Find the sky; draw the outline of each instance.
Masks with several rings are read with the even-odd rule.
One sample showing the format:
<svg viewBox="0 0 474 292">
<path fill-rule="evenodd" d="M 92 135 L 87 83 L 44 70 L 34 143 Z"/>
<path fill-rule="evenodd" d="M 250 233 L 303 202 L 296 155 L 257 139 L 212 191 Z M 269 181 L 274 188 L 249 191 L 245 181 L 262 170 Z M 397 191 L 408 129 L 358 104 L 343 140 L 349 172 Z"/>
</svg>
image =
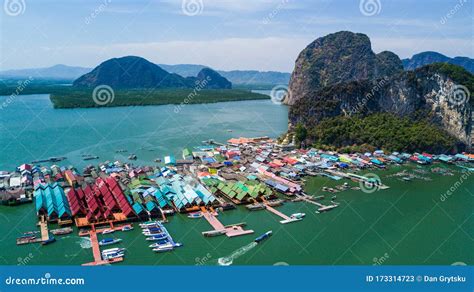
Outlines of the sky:
<svg viewBox="0 0 474 292">
<path fill-rule="evenodd" d="M 334 32 L 345 30 L 367 34 L 371 38 L 372 48 L 376 53 L 389 50 L 404 58 L 423 51 L 432 50 L 451 56 L 474 56 L 473 0 L 346 0 L 166 0 L 68 0 L 64 1 L 44 0 L 3 0 L 3 6 L 0 12 L 0 70 L 43 67 L 61 64 L 76 66 L 93 67 L 110 58 L 136 54 L 158 64 L 201 64 L 222 70 L 252 69 L 264 71 L 280 71 L 291 72 L 299 52 L 315 39 Z"/>
</svg>

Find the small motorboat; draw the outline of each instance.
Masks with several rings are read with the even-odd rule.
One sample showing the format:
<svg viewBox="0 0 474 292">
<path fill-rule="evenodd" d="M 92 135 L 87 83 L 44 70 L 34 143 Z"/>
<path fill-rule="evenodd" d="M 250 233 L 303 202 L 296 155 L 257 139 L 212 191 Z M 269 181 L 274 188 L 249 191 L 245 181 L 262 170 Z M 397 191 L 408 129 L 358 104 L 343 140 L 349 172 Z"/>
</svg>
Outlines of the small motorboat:
<svg viewBox="0 0 474 292">
<path fill-rule="evenodd" d="M 132 154 L 127 158 L 130 160 L 137 160 L 137 155 L 133 154 Z"/>
<path fill-rule="evenodd" d="M 124 253 L 122 252 L 114 252 L 110 253 L 102 254 L 102 258 L 105 260 L 109 260 L 117 258 L 120 258 L 124 256 Z"/>
<path fill-rule="evenodd" d="M 123 253 L 125 250 L 125 248 L 113 248 L 109 249 L 106 249 L 102 251 L 103 256 L 104 254 L 115 253 Z"/>
<path fill-rule="evenodd" d="M 174 249 L 174 247 L 170 242 L 169 244 L 161 245 L 155 248 L 153 248 L 153 251 L 158 252 L 165 252 L 170 251 Z"/>
<path fill-rule="evenodd" d="M 108 234 L 113 233 L 116 231 L 113 229 L 106 229 L 101 232 L 103 234 Z"/>
<path fill-rule="evenodd" d="M 128 225 L 127 226 L 123 226 L 121 230 L 124 231 L 129 231 L 133 230 L 133 227 Z"/>
<path fill-rule="evenodd" d="M 222 230 L 214 230 L 202 232 L 202 235 L 206 237 L 213 237 L 222 235 L 226 233 L 226 230 L 224 229 Z"/>
<path fill-rule="evenodd" d="M 157 241 L 165 239 L 167 239 L 167 235 L 166 234 L 162 234 L 160 235 L 156 235 L 150 236 L 145 239 L 148 241 Z"/>
<path fill-rule="evenodd" d="M 187 217 L 193 219 L 197 219 L 202 217 L 204 215 L 200 212 L 196 212 L 192 213 L 189 213 Z"/>
<path fill-rule="evenodd" d="M 110 245 L 115 244 L 122 241 L 122 239 L 110 238 L 106 238 L 99 241 L 99 243 L 100 246 Z"/>
<path fill-rule="evenodd" d="M 254 242 L 259 243 L 264 240 L 268 238 L 272 235 L 272 231 L 268 231 L 266 232 L 255 239 Z"/>
<path fill-rule="evenodd" d="M 51 230 L 51 233 L 55 235 L 62 235 L 69 234 L 73 232 L 73 229 L 70 227 L 67 227 L 63 228 L 55 229 Z"/>
<path fill-rule="evenodd" d="M 56 241 L 55 237 L 51 237 L 53 236 L 49 237 L 49 239 L 42 241 L 41 242 L 42 245 L 47 245 Z"/>
<path fill-rule="evenodd" d="M 247 205 L 246 208 L 251 211 L 262 210 L 266 208 L 265 204 L 261 203 L 252 203 L 254 204 Z"/>
<path fill-rule="evenodd" d="M 290 218 L 295 219 L 303 219 L 301 218 L 305 217 L 305 213 L 295 213 L 291 215 L 290 214 Z"/>
</svg>

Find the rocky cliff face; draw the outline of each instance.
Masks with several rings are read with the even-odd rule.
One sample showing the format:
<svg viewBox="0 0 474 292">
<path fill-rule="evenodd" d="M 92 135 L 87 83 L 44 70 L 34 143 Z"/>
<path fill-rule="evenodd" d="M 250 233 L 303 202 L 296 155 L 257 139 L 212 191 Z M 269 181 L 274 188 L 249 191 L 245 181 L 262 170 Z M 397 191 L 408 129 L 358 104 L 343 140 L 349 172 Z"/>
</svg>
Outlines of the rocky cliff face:
<svg viewBox="0 0 474 292">
<path fill-rule="evenodd" d="M 445 72 L 439 70 L 439 66 L 429 65 L 413 71 L 399 73 L 391 76 L 378 79 L 355 81 L 334 85 L 321 89 L 314 89 L 307 92 L 291 106 L 289 114 L 290 125 L 301 123 L 310 128 L 325 118 L 343 115 L 349 116 L 354 115 L 366 116 L 374 113 L 383 112 L 392 113 L 401 117 L 408 117 L 414 119 L 426 119 L 443 129 L 448 133 L 466 145 L 470 145 L 472 124 L 471 113 L 471 106 L 468 100 L 470 90 L 455 81 Z M 463 70 L 465 74 L 469 73 Z"/>
<path fill-rule="evenodd" d="M 398 56 L 393 53 L 386 51 L 376 55 L 372 50 L 369 38 L 364 34 L 342 31 L 319 38 L 307 46 L 299 55 L 295 63 L 295 67 L 290 79 L 289 88 L 290 93 L 288 99 L 284 102 L 290 105 L 294 103 L 309 92 L 318 90 L 324 87 L 343 82 L 366 79 L 372 79 L 394 74 L 403 71 L 403 66 Z"/>
</svg>

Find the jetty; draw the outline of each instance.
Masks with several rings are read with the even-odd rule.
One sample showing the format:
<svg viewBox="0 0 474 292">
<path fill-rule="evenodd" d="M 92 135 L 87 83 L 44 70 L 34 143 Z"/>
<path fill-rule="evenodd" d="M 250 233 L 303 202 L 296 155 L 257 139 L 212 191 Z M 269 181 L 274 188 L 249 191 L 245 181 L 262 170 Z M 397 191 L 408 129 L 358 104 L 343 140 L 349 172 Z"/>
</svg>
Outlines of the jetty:
<svg viewBox="0 0 474 292">
<path fill-rule="evenodd" d="M 48 242 L 50 239 L 48 228 L 48 225 L 45 216 L 41 216 L 39 223 L 41 235 L 41 242 Z"/>
<path fill-rule="evenodd" d="M 101 234 L 103 231 L 111 229 L 115 231 L 121 231 L 124 226 L 132 227 L 132 225 L 130 224 L 119 226 L 115 226 L 110 222 L 110 228 L 104 228 L 96 229 L 94 225 L 93 225 L 91 230 L 87 231 L 80 231 L 79 236 L 90 236 L 91 245 L 93 253 L 94 261 L 87 263 L 81 265 L 86 266 L 94 266 L 110 264 L 123 261 L 123 257 L 111 259 L 106 260 L 102 259 L 100 248 L 97 236 L 97 233 Z"/>
<path fill-rule="evenodd" d="M 296 195 L 298 199 L 312 204 L 318 206 L 318 210 L 317 211 L 321 212 L 328 211 L 335 208 L 339 206 L 338 204 L 326 205 L 320 203 L 316 201 L 315 201 L 313 197 L 303 192 L 302 194 Z"/>
<path fill-rule="evenodd" d="M 246 223 L 241 223 L 232 225 L 224 226 L 216 217 L 213 213 L 209 212 L 205 207 L 201 207 L 201 211 L 203 216 L 214 229 L 213 231 L 209 231 L 201 233 L 205 236 L 213 236 L 225 234 L 226 236 L 231 237 L 239 236 L 254 233 L 254 230 L 244 230 L 243 227 Z"/>
</svg>

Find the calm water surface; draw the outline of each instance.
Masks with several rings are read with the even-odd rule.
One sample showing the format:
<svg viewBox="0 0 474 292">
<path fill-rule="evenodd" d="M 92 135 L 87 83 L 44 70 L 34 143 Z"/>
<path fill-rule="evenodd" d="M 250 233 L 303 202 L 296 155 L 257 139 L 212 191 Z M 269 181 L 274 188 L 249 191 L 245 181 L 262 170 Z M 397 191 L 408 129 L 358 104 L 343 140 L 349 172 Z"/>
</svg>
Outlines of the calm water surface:
<svg viewBox="0 0 474 292">
<path fill-rule="evenodd" d="M 211 229 L 204 219 L 189 219 L 181 214 L 171 217 L 167 227 L 174 238 L 185 246 L 169 253 L 157 254 L 150 250 L 138 227 L 129 233 L 118 232 L 112 235 L 123 239 L 122 246 L 127 248 L 126 261 L 120 264 L 175 265 L 216 265 L 218 258 L 227 256 L 252 242 L 257 235 L 272 229 L 274 236 L 255 247 L 239 253 L 234 265 L 259 264 L 269 265 L 278 264 L 365 264 L 426 264 L 449 265 L 456 262 L 473 264 L 474 219 L 471 214 L 474 207 L 474 179 L 470 178 L 458 186 L 447 200 L 440 201 L 440 196 L 460 180 L 461 173 L 455 169 L 455 176 L 450 177 L 428 174 L 434 180 L 429 182 L 420 181 L 402 182 L 385 176 L 402 169 L 395 167 L 390 170 L 376 172 L 391 189 L 368 194 L 353 190 L 337 193 L 341 206 L 330 212 L 316 215 L 315 206 L 305 203 L 287 203 L 278 209 L 287 214 L 302 212 L 308 214 L 304 220 L 295 224 L 281 225 L 278 218 L 265 211 L 249 212 L 242 208 L 220 214 L 219 219 L 225 224 L 247 222 L 247 228 L 255 230 L 255 234 L 231 239 L 225 237 L 205 238 L 200 233 Z M 213 138 L 219 141 L 238 136 L 278 136 L 287 129 L 287 108 L 273 104 L 269 101 L 248 101 L 186 106 L 177 114 L 172 106 L 54 110 L 45 95 L 19 97 L 0 113 L 0 169 L 10 170 L 22 162 L 53 156 L 66 156 L 65 165 L 73 164 L 81 169 L 87 162 L 82 161 L 81 154 L 99 155 L 101 161 L 117 159 L 125 162 L 128 155 L 115 154 L 115 149 L 126 149 L 138 155 L 138 163 L 147 163 L 168 153 L 180 154 L 183 147 L 201 144 L 202 140 Z M 36 217 L 33 204 L 16 207 L 0 207 L 0 264 L 67 264 L 78 265 L 93 260 L 88 240 L 77 236 L 77 232 L 58 239 L 56 243 L 46 246 L 35 245 L 15 246 L 15 238 L 25 231 L 35 230 Z M 306 184 L 307 192 L 320 196 L 322 186 L 336 186 L 335 182 L 320 178 L 310 178 Z"/>
</svg>

